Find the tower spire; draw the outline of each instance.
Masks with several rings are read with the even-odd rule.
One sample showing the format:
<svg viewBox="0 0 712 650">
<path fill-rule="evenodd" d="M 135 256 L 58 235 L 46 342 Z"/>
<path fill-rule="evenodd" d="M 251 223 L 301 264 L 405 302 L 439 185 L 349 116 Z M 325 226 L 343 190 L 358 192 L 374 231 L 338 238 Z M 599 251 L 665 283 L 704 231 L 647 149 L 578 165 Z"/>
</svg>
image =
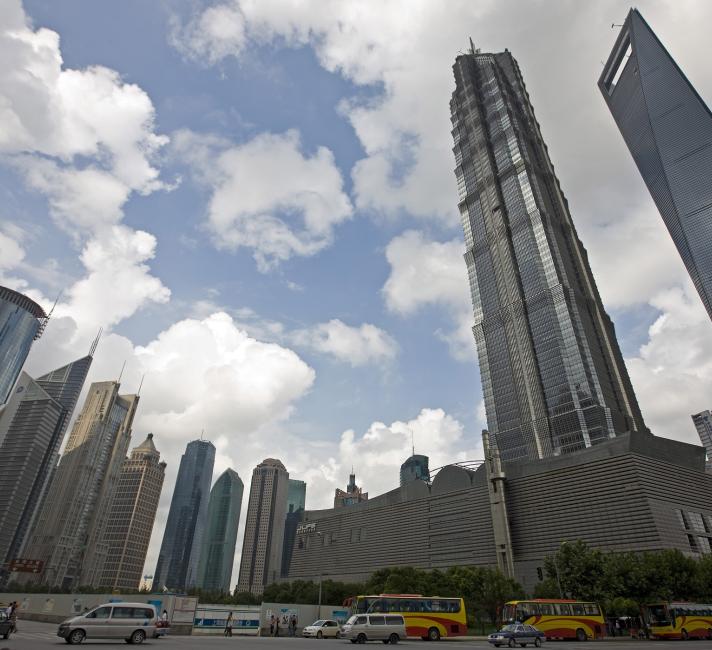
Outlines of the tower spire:
<svg viewBox="0 0 712 650">
<path fill-rule="evenodd" d="M 97 348 L 99 341 L 103 331 L 103 327 L 100 327 L 97 334 L 90 347 L 89 355 L 87 356 L 93 357 L 94 354 Z"/>
</svg>

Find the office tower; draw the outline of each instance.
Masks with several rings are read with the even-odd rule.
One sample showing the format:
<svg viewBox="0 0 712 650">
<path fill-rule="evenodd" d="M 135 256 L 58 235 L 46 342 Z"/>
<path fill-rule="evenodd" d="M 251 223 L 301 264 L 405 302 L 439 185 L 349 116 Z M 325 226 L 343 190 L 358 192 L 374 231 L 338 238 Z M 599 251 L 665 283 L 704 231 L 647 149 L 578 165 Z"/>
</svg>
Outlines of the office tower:
<svg viewBox="0 0 712 650">
<path fill-rule="evenodd" d="M 345 491 L 337 488 L 335 492 L 334 503 L 334 508 L 337 508 L 351 505 L 368 500 L 368 493 L 362 491 L 362 488 L 357 486 L 355 480 L 355 474 L 352 472 L 349 476 L 349 482 Z"/>
<path fill-rule="evenodd" d="M 105 587 L 109 593 L 118 590 L 136 590 L 141 583 L 142 573 L 153 528 L 165 474 L 166 463 L 160 461 L 160 454 L 153 441 L 153 434 L 149 433 L 145 441 L 132 450 L 130 456 L 123 461 L 116 484 L 116 489 L 108 510 L 108 518 L 99 543 L 106 548 L 106 557 L 92 584 L 95 587 Z"/>
<path fill-rule="evenodd" d="M 206 530 L 200 556 L 197 586 L 206 591 L 228 593 L 231 588 L 231 581 L 240 513 L 244 489 L 244 485 L 238 474 L 233 469 L 227 469 L 217 480 L 211 489 Z"/>
<path fill-rule="evenodd" d="M 287 507 L 287 513 L 294 512 L 305 509 L 306 489 L 306 482 L 294 479 L 289 479 L 288 482 Z"/>
<path fill-rule="evenodd" d="M 52 586 L 71 588 L 84 584 L 87 567 L 93 570 L 97 550 L 95 541 L 104 524 L 107 503 L 110 502 L 121 461 L 125 457 L 130 438 L 131 427 L 139 399 L 138 395 L 119 395 L 120 384 L 116 381 L 92 382 L 81 411 L 72 429 L 64 451 L 48 489 L 41 511 L 35 519 L 24 556 L 45 562 L 43 573 L 27 579 Z"/>
<path fill-rule="evenodd" d="M 708 313 L 712 319 L 712 181 L 712 113 L 638 11 L 632 8 L 627 17 L 598 82 L 599 88 L 646 184 Z"/>
<path fill-rule="evenodd" d="M 414 454 L 400 466 L 400 485 L 403 486 L 408 483 L 416 480 L 420 480 L 430 482 L 429 459 L 426 455 Z"/>
<path fill-rule="evenodd" d="M 154 590 L 166 588 L 170 590 L 181 591 L 194 587 L 198 576 L 198 563 L 207 520 L 209 499 L 215 456 L 215 447 L 211 442 L 202 439 L 189 442 L 182 456 L 154 577 Z"/>
<path fill-rule="evenodd" d="M 457 57 L 454 67 L 456 87 L 450 104 L 460 211 L 465 235 L 466 259 L 474 312 L 474 326 L 489 432 L 503 460 L 537 459 L 582 449 L 631 430 L 647 431 L 610 320 L 603 307 L 584 249 L 576 231 L 533 111 L 518 64 L 509 51 L 488 55 L 475 50 Z"/>
<path fill-rule="evenodd" d="M 712 412 L 706 410 L 691 416 L 703 446 L 705 448 L 707 460 L 706 465 L 708 471 L 712 471 Z"/>
<path fill-rule="evenodd" d="M 23 372 L 0 422 L 0 427 L 4 432 L 0 446 L 0 566 L 20 556 L 33 520 L 38 513 L 57 464 L 59 450 L 91 364 L 98 339 L 93 344 L 88 355 L 35 379 Z"/>
<path fill-rule="evenodd" d="M 5 404 L 20 373 L 31 347 L 33 341 L 40 337 L 46 324 L 48 318 L 44 311 L 39 305 L 22 294 L 0 285 L 0 407 Z"/>
<path fill-rule="evenodd" d="M 267 458 L 254 469 L 251 484 L 237 590 L 239 592 L 249 592 L 255 595 L 262 595 L 265 586 L 274 582 L 279 578 L 281 572 L 285 518 L 287 505 L 289 475 L 283 464 L 279 460 Z"/>
</svg>

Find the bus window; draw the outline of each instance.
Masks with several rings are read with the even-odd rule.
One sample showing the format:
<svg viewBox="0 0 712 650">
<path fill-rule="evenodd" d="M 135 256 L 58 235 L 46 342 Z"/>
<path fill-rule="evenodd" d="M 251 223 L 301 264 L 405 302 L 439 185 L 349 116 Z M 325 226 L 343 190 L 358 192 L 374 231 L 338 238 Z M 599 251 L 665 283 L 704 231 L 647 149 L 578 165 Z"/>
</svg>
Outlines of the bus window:
<svg viewBox="0 0 712 650">
<path fill-rule="evenodd" d="M 539 603 L 539 608 L 541 616 L 550 616 L 554 614 L 554 609 L 552 604 L 548 603 Z"/>
<path fill-rule="evenodd" d="M 538 608 L 536 603 L 528 602 L 522 602 L 517 605 L 516 610 L 516 620 L 520 622 L 525 622 L 529 617 L 537 615 Z"/>
<path fill-rule="evenodd" d="M 461 602 L 458 598 L 458 600 L 450 600 L 448 604 L 449 605 L 448 610 L 449 612 L 454 613 L 459 613 L 461 610 Z"/>
<path fill-rule="evenodd" d="M 584 615 L 585 611 L 583 603 L 575 603 L 571 605 L 572 609 L 573 615 L 578 616 Z"/>
<path fill-rule="evenodd" d="M 584 603 L 585 614 L 587 615 L 600 616 L 600 610 L 599 606 L 595 603 Z"/>
<path fill-rule="evenodd" d="M 556 612 L 556 614 L 560 615 L 571 616 L 571 609 L 569 604 L 565 603 L 557 603 L 554 605 Z"/>
</svg>

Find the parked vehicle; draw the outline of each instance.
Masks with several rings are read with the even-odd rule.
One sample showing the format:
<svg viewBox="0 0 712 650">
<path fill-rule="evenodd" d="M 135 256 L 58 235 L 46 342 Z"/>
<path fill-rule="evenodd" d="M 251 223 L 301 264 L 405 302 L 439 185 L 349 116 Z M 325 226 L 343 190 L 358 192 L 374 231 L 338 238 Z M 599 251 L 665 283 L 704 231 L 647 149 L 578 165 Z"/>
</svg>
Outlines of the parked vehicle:
<svg viewBox="0 0 712 650">
<path fill-rule="evenodd" d="M 489 635 L 488 641 L 496 647 L 506 645 L 511 648 L 515 647 L 518 643 L 521 647 L 525 647 L 530 643 L 537 647 L 540 647 L 546 635 L 533 626 L 524 624 L 509 624 L 504 626 L 498 631 Z"/>
<path fill-rule="evenodd" d="M 341 629 L 338 623 L 333 620 L 318 620 L 310 625 L 303 628 L 303 637 L 330 638 L 341 638 Z"/>
<path fill-rule="evenodd" d="M 102 605 L 81 615 L 69 619 L 60 624 L 57 634 L 69 644 L 78 644 L 87 639 L 122 639 L 132 644 L 140 644 L 147 638 L 155 636 L 160 628 L 157 628 L 158 616 L 154 606 L 150 604 L 121 602 Z"/>
<path fill-rule="evenodd" d="M 406 629 L 404 619 L 402 615 L 375 614 L 353 615 L 342 628 L 342 635 L 353 643 L 363 644 L 368 641 L 380 640 L 385 644 L 389 643 L 395 644 L 402 639 L 406 639 Z"/>
<path fill-rule="evenodd" d="M 0 635 L 4 639 L 8 639 L 10 635 L 14 630 L 14 624 L 9 618 L 3 609 L 0 613 Z"/>
</svg>

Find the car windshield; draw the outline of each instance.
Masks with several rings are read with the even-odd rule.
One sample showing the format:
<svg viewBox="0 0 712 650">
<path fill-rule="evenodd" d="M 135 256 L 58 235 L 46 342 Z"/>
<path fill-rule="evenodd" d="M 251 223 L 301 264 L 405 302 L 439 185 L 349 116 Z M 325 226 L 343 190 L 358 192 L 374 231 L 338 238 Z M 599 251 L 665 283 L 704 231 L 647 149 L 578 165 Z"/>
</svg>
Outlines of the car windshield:
<svg viewBox="0 0 712 650">
<path fill-rule="evenodd" d="M 312 626 L 321 627 L 326 622 L 323 620 L 316 620 L 312 625 Z"/>
<path fill-rule="evenodd" d="M 356 621 L 357 620 L 357 616 L 355 614 L 348 619 L 347 624 L 353 625 Z"/>
<path fill-rule="evenodd" d="M 508 625 L 503 626 L 500 631 L 514 632 L 516 629 L 516 625 L 512 624 L 508 624 Z"/>
</svg>

